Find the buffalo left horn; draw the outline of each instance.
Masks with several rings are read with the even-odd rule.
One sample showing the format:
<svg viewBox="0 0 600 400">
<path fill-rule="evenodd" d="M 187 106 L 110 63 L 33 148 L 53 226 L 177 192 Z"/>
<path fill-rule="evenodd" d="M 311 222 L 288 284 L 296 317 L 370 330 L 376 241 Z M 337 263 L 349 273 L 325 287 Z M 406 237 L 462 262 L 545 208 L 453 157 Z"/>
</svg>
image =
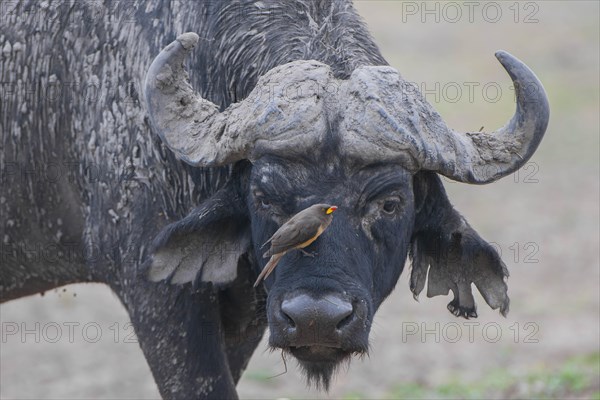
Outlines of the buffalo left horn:
<svg viewBox="0 0 600 400">
<path fill-rule="evenodd" d="M 496 57 L 506 70 L 514 83 L 516 95 L 516 111 L 511 120 L 503 127 L 493 133 L 477 132 L 464 133 L 451 130 L 442 123 L 431 124 L 428 135 L 433 137 L 438 146 L 419 156 L 421 168 L 438 172 L 454 180 L 467 183 L 482 184 L 492 182 L 512 173 L 525 164 L 536 150 L 547 128 L 549 117 L 549 107 L 547 95 L 541 83 L 533 72 L 522 62 L 507 52 L 497 51 Z M 431 110 L 431 115 L 439 116 Z"/>
</svg>

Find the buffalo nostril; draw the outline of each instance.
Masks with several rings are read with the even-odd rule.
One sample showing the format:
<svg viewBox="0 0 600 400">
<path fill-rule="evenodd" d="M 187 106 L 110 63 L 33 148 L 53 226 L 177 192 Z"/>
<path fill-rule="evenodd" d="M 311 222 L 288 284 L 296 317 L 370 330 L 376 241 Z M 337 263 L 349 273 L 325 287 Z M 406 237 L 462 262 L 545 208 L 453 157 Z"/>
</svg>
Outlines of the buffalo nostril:
<svg viewBox="0 0 600 400">
<path fill-rule="evenodd" d="M 342 329 L 351 322 L 354 316 L 354 313 L 351 313 L 345 317 L 336 325 L 336 329 L 338 329 L 338 330 Z"/>
<path fill-rule="evenodd" d="M 283 301 L 281 307 L 282 314 L 289 320 L 288 323 L 293 327 L 297 327 L 302 330 L 321 329 L 328 331 L 333 331 L 341 328 L 351 321 L 354 311 L 352 304 L 344 299 L 335 295 L 330 294 L 318 299 L 312 297 L 304 294 L 301 294 Z"/>
<path fill-rule="evenodd" d="M 281 308 L 282 314 L 286 322 L 292 327 L 296 327 L 296 320 L 299 319 L 299 314 L 301 311 L 297 304 L 294 301 L 286 300 L 282 303 Z"/>
<path fill-rule="evenodd" d="M 282 308 L 282 314 L 284 318 L 284 319 L 288 324 L 290 327 L 295 328 L 296 326 L 296 324 L 293 318 L 283 310 L 283 306 Z"/>
</svg>

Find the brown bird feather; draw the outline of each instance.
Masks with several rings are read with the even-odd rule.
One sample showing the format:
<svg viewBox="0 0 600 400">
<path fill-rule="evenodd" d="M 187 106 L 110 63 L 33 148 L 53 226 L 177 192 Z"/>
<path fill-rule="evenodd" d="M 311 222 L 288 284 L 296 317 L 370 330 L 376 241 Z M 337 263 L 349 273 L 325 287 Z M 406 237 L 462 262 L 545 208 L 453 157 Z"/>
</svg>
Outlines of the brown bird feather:
<svg viewBox="0 0 600 400">
<path fill-rule="evenodd" d="M 271 247 L 263 255 L 264 258 L 272 257 L 268 262 L 259 275 L 253 287 L 255 287 L 272 272 L 282 257 L 289 251 L 306 247 L 316 240 L 330 224 L 333 218 L 332 214 L 338 207 L 325 204 L 315 204 L 301 211 L 295 215 L 278 229 L 274 234 L 262 247 L 271 242 Z"/>
</svg>

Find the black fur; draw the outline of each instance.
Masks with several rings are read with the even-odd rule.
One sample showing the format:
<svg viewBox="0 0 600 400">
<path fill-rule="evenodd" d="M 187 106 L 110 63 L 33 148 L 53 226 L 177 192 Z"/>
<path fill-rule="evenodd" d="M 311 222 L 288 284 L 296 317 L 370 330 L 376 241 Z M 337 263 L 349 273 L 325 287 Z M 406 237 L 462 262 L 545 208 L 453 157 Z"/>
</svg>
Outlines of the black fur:
<svg viewBox="0 0 600 400">
<path fill-rule="evenodd" d="M 0 104 L 0 126 L 3 163 L 41 172 L 53 163 L 76 162 L 74 172 L 57 184 L 32 175 L 3 174 L 1 181 L 3 233 L 11 242 L 1 244 L 4 255 L 23 245 L 75 246 L 78 257 L 49 266 L 43 261 L 8 256 L 0 270 L 0 300 L 5 301 L 73 282 L 104 282 L 112 288 L 126 308 L 163 398 L 236 398 L 235 386 L 269 322 L 270 344 L 298 356 L 309 383 L 327 388 L 338 365 L 354 354 L 366 354 L 372 316 L 396 284 L 411 245 L 414 264 L 412 276 L 423 276 L 429 262 L 436 271 L 450 265 L 453 275 L 439 274 L 442 287 L 455 288 L 454 277 L 475 282 L 486 297 L 486 277 L 497 284 L 486 300 L 506 313 L 509 302 L 496 303 L 498 280 L 507 275 L 499 259 L 450 206 L 435 174 L 413 176 L 399 165 L 362 165 L 360 160 L 342 160 L 337 153 L 336 120 L 320 148 L 298 160 L 279 155 L 230 168 L 196 169 L 179 162 L 151 131 L 137 91 L 152 60 L 163 47 L 185 31 L 196 31 L 202 39 L 189 66 L 191 82 L 203 96 L 223 108 L 247 96 L 261 75 L 273 67 L 294 60 L 314 59 L 330 65 L 337 78 L 346 78 L 358 66 L 387 64 L 348 0 L 291 0 L 183 1 L 153 0 L 149 1 L 61 2 L 42 9 L 36 1 L 8 2 L 8 16 L 0 18 L 3 56 L 0 62 L 0 76 L 15 84 Z M 316 296 L 326 293 L 342 294 L 353 305 L 352 328 L 344 331 L 333 350 L 296 347 L 280 325 L 280 305 L 286 294 L 303 292 Z M 233 280 L 218 286 L 197 278 L 195 286 L 146 281 L 147 260 L 188 247 L 192 252 L 209 240 L 232 241 L 251 240 L 225 263 Z M 339 205 L 331 226 L 308 250 L 318 255 L 313 259 L 292 252 L 284 258 L 263 287 L 252 289 L 252 283 L 265 262 L 259 248 L 286 218 L 317 201 Z M 53 102 L 30 101 L 30 90 L 52 79 L 62 83 L 99 82 L 103 96 L 92 102 L 75 89 Z M 459 315 L 473 315 L 458 296 L 450 308 Z M 43 21 L 25 18 L 28 9 L 51 14 Z M 386 198 L 393 197 L 394 211 L 387 216 L 383 211 Z M 202 265 L 195 265 L 196 278 L 204 277 Z M 94 6 L 105 7 L 100 18 Z M 33 84 L 17 86 L 15 79 Z M 92 166 L 102 174 L 89 175 Z M 458 254 L 458 262 L 445 254 Z"/>
<path fill-rule="evenodd" d="M 193 282 L 195 288 L 201 280 L 213 282 L 217 287 L 225 286 L 236 280 L 238 260 L 249 250 L 250 239 L 248 214 L 245 204 L 245 189 L 249 167 L 247 162 L 239 162 L 233 170 L 233 178 L 208 199 L 203 202 L 184 218 L 165 227 L 154 240 L 150 252 L 151 256 L 144 264 L 143 270 L 147 270 L 148 279 L 156 281 L 164 279 L 178 284 Z"/>
<path fill-rule="evenodd" d="M 411 290 L 416 298 L 423 288 L 429 270 L 428 297 L 447 294 L 451 289 L 455 298 L 448 304 L 448 308 L 454 315 L 466 318 L 477 317 L 476 307 L 471 290 L 471 282 L 475 284 L 490 307 L 498 309 L 505 317 L 509 309 L 509 301 L 505 279 L 509 276 L 508 271 L 495 249 L 478 235 L 451 205 L 439 178 L 436 174 L 429 172 L 421 172 L 415 176 L 415 183 L 417 202 L 422 204 L 418 211 L 411 241 L 412 272 L 411 277 Z"/>
<path fill-rule="evenodd" d="M 404 265 L 414 217 L 412 186 L 412 177 L 399 166 L 389 165 L 355 166 L 342 161 L 330 170 L 317 159 L 296 160 L 292 161 L 266 157 L 253 165 L 248 200 L 255 253 L 259 254 L 259 247 L 277 228 L 281 222 L 311 204 L 322 202 L 338 205 L 331 225 L 320 238 L 305 249 L 316 254 L 314 258 L 302 256 L 298 251 L 286 255 L 265 283 L 268 290 L 267 310 L 270 326 L 270 346 L 283 348 L 297 356 L 299 351 L 293 345 L 280 325 L 279 308 L 284 298 L 295 293 L 306 293 L 316 298 L 325 293 L 344 293 L 354 305 L 360 324 L 343 334 L 337 353 L 324 353 L 322 360 L 298 358 L 308 381 L 327 388 L 337 365 L 354 354 L 365 354 L 368 349 L 368 335 L 375 311 L 394 287 Z M 381 202 L 390 196 L 401 199 L 401 207 L 391 215 L 382 215 Z M 257 271 L 263 266 L 257 265 Z"/>
</svg>

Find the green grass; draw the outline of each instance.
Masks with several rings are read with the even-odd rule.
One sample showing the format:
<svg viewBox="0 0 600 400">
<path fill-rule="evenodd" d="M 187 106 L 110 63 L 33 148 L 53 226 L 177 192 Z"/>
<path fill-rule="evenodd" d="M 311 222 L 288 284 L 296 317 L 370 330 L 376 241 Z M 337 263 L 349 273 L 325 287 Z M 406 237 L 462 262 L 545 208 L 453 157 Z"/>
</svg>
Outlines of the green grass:
<svg viewBox="0 0 600 400">
<path fill-rule="evenodd" d="M 475 381 L 464 381 L 458 374 L 445 382 L 435 386 L 431 386 L 414 382 L 401 383 L 393 387 L 384 398 L 388 399 L 419 400 L 442 399 L 471 399 L 475 400 L 486 399 L 583 399 L 600 400 L 600 352 L 576 356 L 554 365 L 533 366 L 527 372 L 517 372 L 504 369 L 497 369 L 489 371 L 483 378 Z M 267 384 L 275 374 L 271 370 L 246 370 L 246 377 L 251 380 Z M 347 392 L 341 398 L 345 400 L 353 400 L 370 399 L 369 395 L 362 392 Z"/>
<path fill-rule="evenodd" d="M 599 399 L 600 373 L 600 353 L 593 353 L 587 355 L 570 358 L 560 365 L 549 365 L 536 367 L 524 374 L 519 374 L 503 369 L 493 370 L 480 380 L 472 382 L 464 382 L 457 378 L 452 379 L 435 387 L 429 387 L 414 383 L 407 383 L 396 386 L 386 397 L 396 399 L 496 399 L 513 398 L 552 399 L 574 398 L 581 399 Z"/>
</svg>

